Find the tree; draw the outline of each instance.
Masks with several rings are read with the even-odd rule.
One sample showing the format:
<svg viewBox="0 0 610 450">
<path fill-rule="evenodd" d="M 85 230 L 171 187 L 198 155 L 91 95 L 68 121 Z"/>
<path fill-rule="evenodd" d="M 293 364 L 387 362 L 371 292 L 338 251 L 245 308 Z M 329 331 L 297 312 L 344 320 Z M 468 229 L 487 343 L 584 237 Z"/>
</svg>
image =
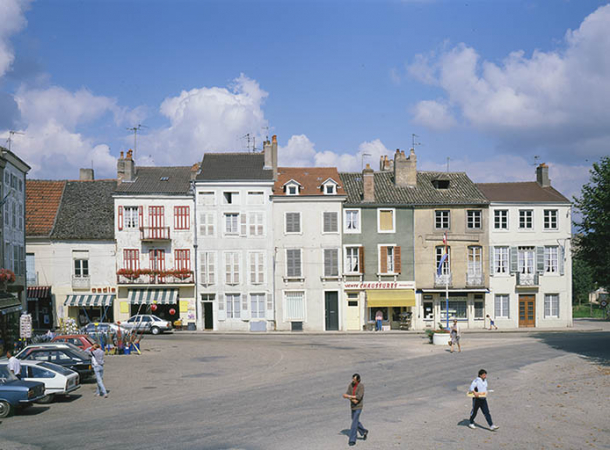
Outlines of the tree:
<svg viewBox="0 0 610 450">
<path fill-rule="evenodd" d="M 581 257 L 580 253 L 577 250 L 572 260 L 572 274 L 573 296 L 573 304 L 577 304 L 588 303 L 589 299 L 589 293 L 595 290 L 596 288 L 593 276 L 593 270 Z"/>
<path fill-rule="evenodd" d="M 581 260 L 592 269 L 593 278 L 598 285 L 606 288 L 610 288 L 610 157 L 602 157 L 598 163 L 594 163 L 590 173 L 589 183 L 583 186 L 580 197 L 574 197 L 575 206 L 582 216 L 580 221 L 574 223 L 581 234 L 578 244 L 578 254 Z"/>
</svg>

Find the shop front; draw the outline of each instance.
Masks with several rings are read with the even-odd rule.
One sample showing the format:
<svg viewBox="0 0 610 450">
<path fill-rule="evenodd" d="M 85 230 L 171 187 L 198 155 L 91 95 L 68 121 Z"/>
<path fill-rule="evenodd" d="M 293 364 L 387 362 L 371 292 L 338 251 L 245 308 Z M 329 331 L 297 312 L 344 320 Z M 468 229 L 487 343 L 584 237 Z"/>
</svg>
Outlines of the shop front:
<svg viewBox="0 0 610 450">
<path fill-rule="evenodd" d="M 138 314 L 153 314 L 161 319 L 173 322 L 180 318 L 180 314 L 178 289 L 164 288 L 153 288 L 151 289 L 130 289 L 128 295 L 128 302 L 130 305 L 130 312 L 131 316 Z"/>
<path fill-rule="evenodd" d="M 18 298 L 10 293 L 4 291 L 0 291 L 0 349 L 3 355 L 7 349 L 12 349 L 13 344 L 19 339 L 19 316 L 22 309 L 22 305 Z"/>
<path fill-rule="evenodd" d="M 485 328 L 485 316 L 491 312 L 486 311 L 485 297 L 489 290 L 485 289 L 450 289 L 448 293 L 448 298 L 446 293 L 435 289 L 422 289 L 421 296 L 421 322 L 418 326 L 422 328 L 437 328 L 441 323 L 444 328 L 449 323 L 455 319 L 464 328 Z"/>
<path fill-rule="evenodd" d="M 54 327 L 55 320 L 54 313 L 54 308 L 52 300 L 51 287 L 49 286 L 29 286 L 26 291 L 27 311 L 32 317 L 32 325 L 35 330 L 49 329 Z"/>
<path fill-rule="evenodd" d="M 64 306 L 68 308 L 68 316 L 76 319 L 79 326 L 83 326 L 89 323 L 110 322 L 114 321 L 113 305 L 115 298 L 115 294 L 72 294 L 67 296 Z"/>
</svg>

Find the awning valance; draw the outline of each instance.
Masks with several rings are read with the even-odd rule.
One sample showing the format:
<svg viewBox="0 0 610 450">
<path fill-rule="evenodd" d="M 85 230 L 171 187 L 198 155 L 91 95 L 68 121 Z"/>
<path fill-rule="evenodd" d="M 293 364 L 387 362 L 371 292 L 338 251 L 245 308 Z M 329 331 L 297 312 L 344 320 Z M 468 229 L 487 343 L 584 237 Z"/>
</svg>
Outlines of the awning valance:
<svg viewBox="0 0 610 450">
<path fill-rule="evenodd" d="M 0 312 L 2 315 L 21 311 L 22 307 L 21 303 L 19 299 L 9 294 L 0 293 Z"/>
<path fill-rule="evenodd" d="M 78 307 L 104 307 L 111 306 L 115 298 L 115 294 L 85 294 L 83 295 L 69 295 L 64 303 L 65 306 Z"/>
<path fill-rule="evenodd" d="M 134 289 L 129 291 L 128 296 L 129 303 L 134 304 L 159 304 L 163 305 L 178 304 L 178 289 Z"/>
<path fill-rule="evenodd" d="M 415 292 L 411 289 L 402 289 L 398 290 L 366 290 L 367 298 L 367 307 L 412 307 L 416 306 Z"/>
<path fill-rule="evenodd" d="M 27 294 L 26 296 L 28 300 L 36 300 L 50 297 L 51 293 L 51 286 L 33 286 L 27 288 Z"/>
</svg>

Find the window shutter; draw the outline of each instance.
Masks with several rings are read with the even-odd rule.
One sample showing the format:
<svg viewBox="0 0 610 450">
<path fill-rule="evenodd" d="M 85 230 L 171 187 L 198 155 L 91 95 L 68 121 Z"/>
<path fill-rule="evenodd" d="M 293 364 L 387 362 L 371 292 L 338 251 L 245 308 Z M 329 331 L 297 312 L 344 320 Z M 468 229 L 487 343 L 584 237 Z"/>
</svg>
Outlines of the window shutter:
<svg viewBox="0 0 610 450">
<path fill-rule="evenodd" d="M 218 297 L 218 320 L 221 321 L 225 321 L 226 319 L 225 297 L 224 294 L 219 294 Z"/>
<path fill-rule="evenodd" d="M 124 219 L 123 205 L 119 205 L 118 208 L 118 229 L 119 231 L 123 229 L 124 223 L 123 225 Z"/>
<path fill-rule="evenodd" d="M 139 222 L 139 227 L 143 227 L 144 226 L 143 215 L 143 206 L 139 206 L 138 208 Z"/>
<path fill-rule="evenodd" d="M 286 253 L 286 273 L 287 277 L 291 277 L 294 276 L 294 259 L 293 257 L 292 250 L 287 250 Z"/>
<path fill-rule="evenodd" d="M 518 251 L 517 247 L 510 247 L 510 272 L 513 273 L 517 273 L 518 271 Z"/>
<path fill-rule="evenodd" d="M 387 263 L 388 252 L 386 246 L 382 246 L 381 248 L 380 246 L 380 272 L 382 273 L 386 273 L 388 272 Z"/>
<path fill-rule="evenodd" d="M 489 275 L 492 276 L 494 275 L 495 271 L 494 263 L 495 259 L 495 247 L 489 247 Z"/>
<path fill-rule="evenodd" d="M 325 212 L 323 214 L 323 231 L 326 232 L 331 232 L 332 230 L 332 226 L 331 213 Z"/>
<path fill-rule="evenodd" d="M 254 285 L 257 281 L 257 275 L 256 258 L 256 254 L 254 253 L 250 253 L 249 270 L 250 268 L 250 283 Z"/>
<path fill-rule="evenodd" d="M 395 248 L 394 246 L 394 272 L 399 274 L 402 273 L 401 268 L 402 270 L 401 263 L 401 248 L 400 246 L 396 246 Z"/>
<path fill-rule="evenodd" d="M 240 284 L 240 263 L 239 254 L 237 253 L 233 253 L 233 258 L 234 276 L 234 280 L 235 284 Z"/>
<path fill-rule="evenodd" d="M 190 206 L 185 206 L 184 208 L 183 227 L 186 230 L 190 230 Z"/>
<path fill-rule="evenodd" d="M 551 304 L 551 296 L 547 295 L 545 295 L 544 304 L 544 314 L 545 318 L 549 316 L 550 316 Z"/>
<path fill-rule="evenodd" d="M 536 247 L 536 265 L 537 271 L 540 275 L 544 273 L 544 264 L 545 248 L 543 247 Z"/>
<path fill-rule="evenodd" d="M 232 254 L 230 253 L 226 253 L 225 256 L 225 275 L 226 273 L 225 280 L 225 284 L 231 284 L 232 282 L 232 277 L 231 273 L 232 269 Z"/>
<path fill-rule="evenodd" d="M 295 266 L 295 270 L 296 276 L 300 277 L 302 276 L 301 263 L 301 250 L 296 250 Z"/>
<path fill-rule="evenodd" d="M 208 214 L 206 213 L 202 213 L 200 219 L 200 232 L 202 236 L 206 236 L 208 235 L 207 230 L 208 223 L 207 222 Z"/>
<path fill-rule="evenodd" d="M 324 276 L 326 277 L 330 277 L 332 273 L 332 250 L 326 249 L 324 251 Z"/>
<path fill-rule="evenodd" d="M 256 213 L 249 213 L 248 215 L 249 229 L 249 235 L 252 236 L 256 235 Z"/>
<path fill-rule="evenodd" d="M 273 296 L 271 293 L 267 293 L 266 296 L 267 303 L 266 306 L 266 319 L 268 320 L 272 320 L 274 319 L 273 314 Z"/>
<path fill-rule="evenodd" d="M 243 213 L 241 213 L 240 215 L 239 213 L 240 223 L 240 235 L 242 236 L 246 236 L 247 234 L 247 214 Z"/>
<path fill-rule="evenodd" d="M 560 275 L 564 275 L 565 273 L 565 264 L 564 260 L 565 256 L 565 250 L 563 246 L 559 246 L 558 249 L 558 257 L 559 271 Z"/>
<path fill-rule="evenodd" d="M 215 259 L 216 253 L 208 253 L 208 269 L 207 267 L 208 277 L 207 281 L 210 285 L 215 283 Z"/>
<path fill-rule="evenodd" d="M 358 259 L 359 267 L 359 273 L 364 274 L 365 272 L 365 268 L 364 251 L 364 247 L 358 247 L 358 255 L 359 261 Z"/>
<path fill-rule="evenodd" d="M 333 232 L 337 232 L 338 230 L 338 213 L 334 212 L 332 212 L 331 214 L 330 212 L 331 220 L 331 231 Z"/>
</svg>

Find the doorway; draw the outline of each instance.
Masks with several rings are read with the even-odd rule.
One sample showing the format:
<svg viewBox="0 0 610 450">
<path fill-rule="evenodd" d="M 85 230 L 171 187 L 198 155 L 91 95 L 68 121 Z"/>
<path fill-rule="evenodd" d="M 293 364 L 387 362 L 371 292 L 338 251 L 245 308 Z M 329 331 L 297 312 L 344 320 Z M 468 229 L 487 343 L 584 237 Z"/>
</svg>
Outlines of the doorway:
<svg viewBox="0 0 610 450">
<path fill-rule="evenodd" d="M 519 295 L 519 327 L 535 327 L 535 295 Z"/>
<path fill-rule="evenodd" d="M 359 293 L 347 293 L 347 309 L 346 326 L 348 331 L 360 331 L 360 314 Z"/>
<path fill-rule="evenodd" d="M 326 331 L 338 331 L 339 327 L 338 302 L 338 291 L 332 291 L 330 292 L 325 292 L 325 310 L 326 312 L 325 317 L 326 327 Z"/>
<path fill-rule="evenodd" d="M 213 303 L 211 302 L 205 302 L 203 303 L 204 311 L 204 329 L 207 330 L 213 330 Z"/>
</svg>

